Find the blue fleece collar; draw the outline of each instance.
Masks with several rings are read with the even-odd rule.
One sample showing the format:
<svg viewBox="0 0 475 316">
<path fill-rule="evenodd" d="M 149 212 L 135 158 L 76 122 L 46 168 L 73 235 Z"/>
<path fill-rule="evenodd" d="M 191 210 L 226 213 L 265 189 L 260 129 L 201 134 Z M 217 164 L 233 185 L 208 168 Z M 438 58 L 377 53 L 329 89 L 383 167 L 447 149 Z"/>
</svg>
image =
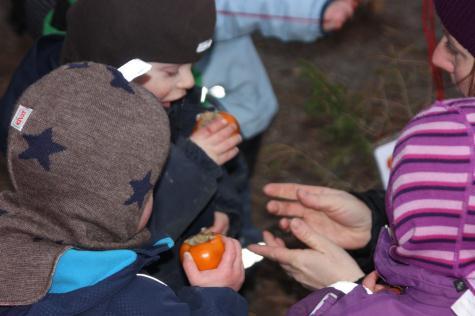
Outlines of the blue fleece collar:
<svg viewBox="0 0 475 316">
<path fill-rule="evenodd" d="M 135 262 L 138 256 L 136 252 L 132 250 L 118 250 L 96 251 L 90 251 L 74 249 L 69 249 L 59 258 L 52 280 L 52 284 L 48 293 L 55 294 L 62 294 L 74 291 L 85 287 L 92 286 L 100 282 L 122 270 Z M 154 247 L 165 246 L 169 249 L 173 247 L 174 243 L 171 238 L 167 237 L 155 242 Z"/>
</svg>

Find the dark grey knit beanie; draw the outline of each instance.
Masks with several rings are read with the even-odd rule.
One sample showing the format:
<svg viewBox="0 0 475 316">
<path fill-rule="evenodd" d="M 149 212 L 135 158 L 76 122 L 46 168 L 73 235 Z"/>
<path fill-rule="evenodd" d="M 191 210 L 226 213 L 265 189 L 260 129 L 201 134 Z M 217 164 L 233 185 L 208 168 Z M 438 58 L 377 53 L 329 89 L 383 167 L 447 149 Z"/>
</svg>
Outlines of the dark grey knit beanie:
<svg viewBox="0 0 475 316">
<path fill-rule="evenodd" d="M 81 60 L 89 60 L 119 67 L 131 59 L 138 58 L 148 62 L 183 64 L 196 62 L 204 52 L 210 47 L 215 27 L 216 17 L 215 0 L 80 0 L 69 9 L 67 17 L 67 32 L 62 54 L 62 62 L 73 62 Z"/>
<path fill-rule="evenodd" d="M 25 305 L 33 303 L 45 295 L 49 288 L 55 265 L 60 254 L 70 247 L 93 250 L 139 247 L 151 237 L 147 229 L 137 232 L 137 228 L 145 203 L 159 175 L 168 154 L 170 138 L 167 115 L 158 101 L 152 94 L 136 84 L 127 82 L 119 71 L 109 66 L 91 63 L 79 63 L 66 65 L 52 72 L 27 89 L 19 100 L 9 133 L 7 157 L 9 173 L 13 184 L 13 190 L 0 193 L 0 281 L 0 305 Z"/>
</svg>

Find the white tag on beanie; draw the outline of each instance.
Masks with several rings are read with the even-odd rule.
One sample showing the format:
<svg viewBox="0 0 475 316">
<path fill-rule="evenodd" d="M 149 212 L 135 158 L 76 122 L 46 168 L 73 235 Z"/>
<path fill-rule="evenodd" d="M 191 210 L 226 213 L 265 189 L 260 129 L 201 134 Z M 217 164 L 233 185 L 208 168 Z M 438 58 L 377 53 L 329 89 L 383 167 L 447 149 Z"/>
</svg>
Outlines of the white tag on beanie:
<svg viewBox="0 0 475 316">
<path fill-rule="evenodd" d="M 125 79 L 129 82 L 130 82 L 136 78 L 141 76 L 148 72 L 152 67 L 152 65 L 143 61 L 140 59 L 132 59 L 130 61 L 118 68 L 118 71 L 121 72 Z"/>
<path fill-rule="evenodd" d="M 19 106 L 11 122 L 11 126 L 21 132 L 23 128 L 33 110 L 30 108 L 24 107 L 23 105 L 19 105 Z"/>
<path fill-rule="evenodd" d="M 209 39 L 205 41 L 198 44 L 196 51 L 197 53 L 201 53 L 205 51 L 209 48 L 210 48 L 213 42 L 213 40 L 211 39 Z"/>
<path fill-rule="evenodd" d="M 452 311 L 458 316 L 466 316 L 473 315 L 475 310 L 475 295 L 470 291 L 472 290 L 466 290 L 466 291 L 451 307 Z"/>
</svg>

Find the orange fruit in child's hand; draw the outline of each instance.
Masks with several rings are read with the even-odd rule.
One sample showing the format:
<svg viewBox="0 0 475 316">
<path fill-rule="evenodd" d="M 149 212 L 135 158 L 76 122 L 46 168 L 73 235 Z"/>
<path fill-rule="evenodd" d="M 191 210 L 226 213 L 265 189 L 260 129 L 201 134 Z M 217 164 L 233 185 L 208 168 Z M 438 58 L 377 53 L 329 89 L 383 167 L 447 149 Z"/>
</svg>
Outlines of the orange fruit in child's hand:
<svg viewBox="0 0 475 316">
<path fill-rule="evenodd" d="M 189 252 L 193 258 L 195 263 L 200 271 L 214 269 L 218 267 L 225 249 L 223 240 L 220 234 L 215 234 L 208 230 L 203 230 L 203 231 L 185 240 L 180 248 L 180 258 L 183 262 L 183 257 L 185 252 Z"/>
<path fill-rule="evenodd" d="M 238 122 L 236 118 L 231 114 L 227 112 L 220 111 L 208 111 L 206 112 L 200 113 L 197 117 L 195 126 L 194 127 L 193 131 L 195 131 L 206 126 L 213 121 L 218 118 L 221 118 L 225 120 L 230 124 L 234 124 L 236 127 L 236 129 L 233 135 L 241 133 L 240 132 L 240 127 Z"/>
</svg>

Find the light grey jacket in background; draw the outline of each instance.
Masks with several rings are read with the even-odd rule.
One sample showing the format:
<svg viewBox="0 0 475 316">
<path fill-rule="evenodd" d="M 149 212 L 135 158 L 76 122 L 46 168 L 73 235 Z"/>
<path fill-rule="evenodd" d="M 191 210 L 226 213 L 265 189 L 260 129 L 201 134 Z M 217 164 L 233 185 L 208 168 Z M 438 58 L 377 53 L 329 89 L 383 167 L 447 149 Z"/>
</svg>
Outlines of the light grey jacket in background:
<svg viewBox="0 0 475 316">
<path fill-rule="evenodd" d="M 220 85 L 226 89 L 226 96 L 220 100 L 226 109 L 236 117 L 240 123 L 242 132 L 245 138 L 250 138 L 264 131 L 270 124 L 278 109 L 278 103 L 265 69 L 255 48 L 250 35 L 257 30 L 265 37 L 274 37 L 284 41 L 301 41 L 310 42 L 322 36 L 321 18 L 327 5 L 332 0 L 215 0 L 218 14 L 214 46 L 211 51 L 197 66 L 202 74 L 203 85 L 209 87 Z"/>
</svg>

